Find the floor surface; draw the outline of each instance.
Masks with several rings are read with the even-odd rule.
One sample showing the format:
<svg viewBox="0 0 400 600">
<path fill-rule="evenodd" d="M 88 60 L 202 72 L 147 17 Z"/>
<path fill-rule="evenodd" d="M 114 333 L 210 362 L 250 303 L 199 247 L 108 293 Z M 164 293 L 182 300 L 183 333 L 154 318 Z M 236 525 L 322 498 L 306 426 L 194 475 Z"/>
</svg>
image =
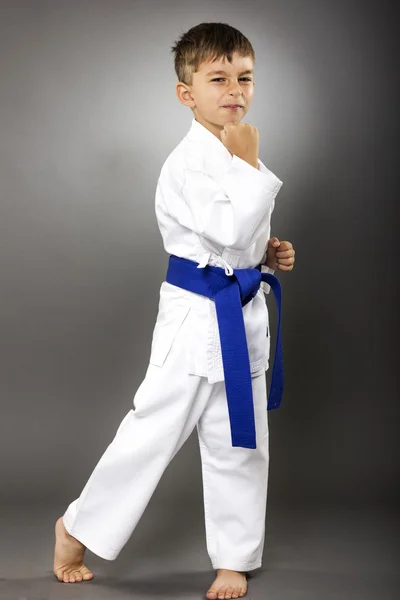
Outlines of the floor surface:
<svg viewBox="0 0 400 600">
<path fill-rule="evenodd" d="M 164 518 L 169 508 L 153 505 L 151 515 L 142 519 L 131 538 L 115 561 L 106 561 L 87 551 L 86 563 L 96 576 L 91 582 L 65 584 L 56 580 L 52 570 L 54 542 L 54 524 L 63 509 L 55 507 L 48 508 L 2 507 L 0 519 L 1 542 L 0 549 L 0 600 L 145 600 L 182 598 L 186 600 L 203 600 L 214 576 L 206 550 L 204 532 L 200 524 L 179 528 L 176 521 Z M 263 567 L 254 572 L 249 581 L 247 600 L 395 600 L 400 599 L 399 520 L 397 514 L 383 510 L 274 508 L 268 507 L 266 538 Z"/>
</svg>

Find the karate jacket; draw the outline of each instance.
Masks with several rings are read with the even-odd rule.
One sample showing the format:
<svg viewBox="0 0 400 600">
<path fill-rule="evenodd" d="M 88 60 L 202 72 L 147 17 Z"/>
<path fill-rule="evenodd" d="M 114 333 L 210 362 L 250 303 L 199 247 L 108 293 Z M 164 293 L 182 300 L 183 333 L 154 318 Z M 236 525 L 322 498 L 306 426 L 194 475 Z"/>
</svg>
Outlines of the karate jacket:
<svg viewBox="0 0 400 600">
<path fill-rule="evenodd" d="M 258 159 L 258 170 L 229 151 L 215 135 L 193 118 L 189 131 L 169 155 L 161 168 L 155 195 L 155 212 L 164 247 L 167 253 L 198 262 L 201 269 L 208 264 L 224 268 L 227 275 L 232 274 L 232 268 L 254 268 L 266 259 L 267 242 L 270 237 L 270 222 L 276 196 L 283 182 Z M 182 325 L 186 320 L 184 340 L 187 362 L 179 366 L 192 374 L 207 377 L 210 384 L 224 380 L 224 373 L 215 304 L 212 299 L 180 288 L 163 281 L 161 285 L 157 318 L 152 337 L 150 363 L 162 366 Z M 264 293 L 269 293 L 271 287 L 263 281 L 253 300 L 242 307 L 252 376 L 268 369 L 270 352 L 270 336 L 268 310 Z M 272 269 L 262 265 L 262 272 L 275 273 Z"/>
</svg>

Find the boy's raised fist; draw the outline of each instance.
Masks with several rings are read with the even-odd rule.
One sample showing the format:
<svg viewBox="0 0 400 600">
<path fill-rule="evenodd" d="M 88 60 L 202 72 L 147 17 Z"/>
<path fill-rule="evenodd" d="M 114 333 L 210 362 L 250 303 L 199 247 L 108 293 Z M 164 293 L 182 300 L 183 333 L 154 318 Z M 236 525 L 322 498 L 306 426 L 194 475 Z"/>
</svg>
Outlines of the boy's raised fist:
<svg viewBox="0 0 400 600">
<path fill-rule="evenodd" d="M 258 129 L 254 126 L 248 123 L 232 122 L 227 122 L 220 134 L 221 141 L 231 154 L 237 156 L 256 168 L 258 168 L 259 134 Z"/>
</svg>

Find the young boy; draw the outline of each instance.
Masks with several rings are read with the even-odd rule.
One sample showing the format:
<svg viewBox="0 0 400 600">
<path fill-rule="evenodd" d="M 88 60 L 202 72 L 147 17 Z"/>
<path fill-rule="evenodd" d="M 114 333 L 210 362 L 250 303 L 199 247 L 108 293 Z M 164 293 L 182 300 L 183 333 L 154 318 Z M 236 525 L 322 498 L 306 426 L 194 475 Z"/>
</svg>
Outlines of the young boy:
<svg viewBox="0 0 400 600">
<path fill-rule="evenodd" d="M 193 111 L 191 129 L 165 161 L 157 185 L 155 209 L 165 249 L 171 256 L 166 280 L 161 284 L 159 308 L 146 375 L 134 398 L 134 408 L 128 412 L 81 493 L 57 521 L 54 572 L 61 582 L 75 582 L 92 579 L 93 573 L 82 563 L 86 547 L 106 560 L 114 560 L 132 534 L 168 464 L 197 426 L 202 461 L 207 549 L 217 576 L 206 596 L 208 600 L 243 597 L 247 590 L 246 573 L 261 566 L 264 538 L 269 456 L 266 377 L 270 346 L 268 311 L 263 293 L 271 289 L 265 281 L 249 284 L 249 295 L 241 305 L 237 295 L 256 272 L 273 274 L 275 269 L 292 270 L 294 261 L 293 245 L 269 237 L 271 212 L 282 182 L 258 159 L 258 132 L 254 126 L 239 123 L 249 109 L 254 93 L 254 51 L 249 41 L 239 31 L 223 23 L 203 23 L 186 32 L 174 48 L 178 81 L 176 91 L 179 101 Z M 251 407 L 241 404 L 249 391 Z M 230 373 L 237 367 L 236 378 Z"/>
</svg>

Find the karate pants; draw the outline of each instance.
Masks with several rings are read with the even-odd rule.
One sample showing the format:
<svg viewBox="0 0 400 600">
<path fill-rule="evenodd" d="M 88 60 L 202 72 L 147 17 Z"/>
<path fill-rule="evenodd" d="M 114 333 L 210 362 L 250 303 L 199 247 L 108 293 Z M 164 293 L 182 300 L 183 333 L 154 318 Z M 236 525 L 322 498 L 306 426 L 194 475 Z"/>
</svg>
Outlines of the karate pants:
<svg viewBox="0 0 400 600">
<path fill-rule="evenodd" d="M 69 505 L 63 517 L 65 529 L 94 553 L 107 560 L 115 559 L 132 534 L 148 503 L 165 469 L 196 426 L 198 434 L 202 467 L 204 508 L 207 549 L 213 568 L 249 571 L 261 567 L 264 542 L 269 456 L 269 446 L 266 377 L 264 370 L 252 378 L 252 383 L 256 430 L 256 450 L 232 446 L 227 401 L 224 381 L 210 384 L 207 378 L 185 373 L 185 349 L 180 330 L 162 367 L 149 363 L 145 377 L 134 396 L 133 405 L 120 424 L 114 438 L 103 454 L 78 498 Z"/>
</svg>

